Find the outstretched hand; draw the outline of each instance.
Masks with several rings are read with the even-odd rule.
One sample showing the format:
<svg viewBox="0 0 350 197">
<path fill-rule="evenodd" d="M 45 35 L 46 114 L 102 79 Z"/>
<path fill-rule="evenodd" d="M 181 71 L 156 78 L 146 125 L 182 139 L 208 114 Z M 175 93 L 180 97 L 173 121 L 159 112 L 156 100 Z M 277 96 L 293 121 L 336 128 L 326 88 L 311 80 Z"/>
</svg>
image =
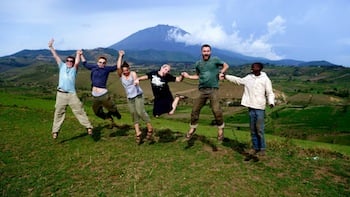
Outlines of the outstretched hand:
<svg viewBox="0 0 350 197">
<path fill-rule="evenodd" d="M 76 53 L 79 55 L 82 55 L 83 53 L 82 49 L 79 49 L 79 51 L 78 49 Z"/>
<path fill-rule="evenodd" d="M 53 47 L 54 39 L 53 38 L 49 41 L 48 46 L 49 48 Z"/>
</svg>

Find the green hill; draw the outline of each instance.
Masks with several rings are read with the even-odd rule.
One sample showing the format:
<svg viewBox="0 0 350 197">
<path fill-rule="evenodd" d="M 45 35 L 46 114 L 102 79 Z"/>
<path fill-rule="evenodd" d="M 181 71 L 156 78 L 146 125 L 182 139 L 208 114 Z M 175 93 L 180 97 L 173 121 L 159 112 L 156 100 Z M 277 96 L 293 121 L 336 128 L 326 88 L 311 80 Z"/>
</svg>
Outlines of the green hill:
<svg viewBox="0 0 350 197">
<path fill-rule="evenodd" d="M 108 123 L 96 118 L 92 113 L 90 99 L 85 99 L 84 105 L 90 119 L 95 127 L 93 137 L 89 136 L 69 110 L 58 139 L 53 141 L 50 133 L 53 119 L 54 95 L 49 98 L 40 98 L 33 90 L 30 96 L 28 89 L 19 89 L 10 93 L 3 89 L 0 94 L 0 139 L 1 137 L 0 170 L 1 174 L 0 185 L 2 196 L 300 196 L 347 196 L 350 191 L 350 146 L 346 146 L 280 137 L 268 134 L 266 136 L 268 150 L 267 155 L 258 161 L 244 161 L 245 153 L 250 147 L 249 132 L 229 124 L 226 126 L 224 143 L 220 145 L 216 143 L 216 128 L 210 125 L 211 110 L 205 107 L 202 112 L 201 122 L 194 139 L 188 143 L 182 141 L 184 134 L 187 130 L 190 108 L 181 105 L 175 116 L 167 116 L 151 119 L 155 129 L 156 142 L 152 144 L 147 143 L 136 145 L 131 122 L 124 98 L 118 105 L 122 114 L 122 119 L 117 121 L 118 127 L 108 129 Z M 146 105 L 147 112 L 151 111 L 152 105 Z M 146 128 L 142 125 L 145 133 Z"/>
</svg>

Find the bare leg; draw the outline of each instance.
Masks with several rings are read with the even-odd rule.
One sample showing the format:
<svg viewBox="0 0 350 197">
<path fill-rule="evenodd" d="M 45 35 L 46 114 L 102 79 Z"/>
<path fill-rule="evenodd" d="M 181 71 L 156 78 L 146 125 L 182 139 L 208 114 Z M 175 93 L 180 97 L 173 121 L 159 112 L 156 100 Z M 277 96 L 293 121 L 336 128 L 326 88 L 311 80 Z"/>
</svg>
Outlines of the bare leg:
<svg viewBox="0 0 350 197">
<path fill-rule="evenodd" d="M 140 130 L 139 125 L 137 122 L 135 125 L 134 123 L 136 141 L 137 144 L 141 144 L 142 140 L 141 138 L 142 132 Z"/>
<path fill-rule="evenodd" d="M 180 99 L 180 97 L 178 96 L 176 96 L 172 104 L 172 109 L 169 113 L 169 115 L 175 114 L 174 113 L 177 107 L 178 103 Z"/>
</svg>

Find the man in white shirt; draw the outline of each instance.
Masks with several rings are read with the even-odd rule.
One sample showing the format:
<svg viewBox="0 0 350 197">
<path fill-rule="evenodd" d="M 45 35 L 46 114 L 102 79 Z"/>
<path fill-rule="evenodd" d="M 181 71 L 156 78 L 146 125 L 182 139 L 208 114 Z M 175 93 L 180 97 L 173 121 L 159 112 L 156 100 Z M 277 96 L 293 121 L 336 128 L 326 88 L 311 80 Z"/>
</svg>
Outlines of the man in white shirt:
<svg viewBox="0 0 350 197">
<path fill-rule="evenodd" d="M 242 106 L 248 107 L 250 120 L 251 139 L 252 141 L 253 149 L 251 152 L 252 155 L 265 155 L 265 151 L 266 147 L 264 133 L 264 122 L 266 102 L 272 108 L 275 104 L 274 100 L 276 95 L 274 95 L 271 81 L 265 72 L 262 72 L 263 67 L 263 63 L 256 62 L 251 65 L 251 73 L 246 76 L 242 78 L 231 75 L 227 75 L 221 74 L 221 78 L 224 78 L 236 84 L 244 86 L 244 91 L 241 102 Z"/>
</svg>

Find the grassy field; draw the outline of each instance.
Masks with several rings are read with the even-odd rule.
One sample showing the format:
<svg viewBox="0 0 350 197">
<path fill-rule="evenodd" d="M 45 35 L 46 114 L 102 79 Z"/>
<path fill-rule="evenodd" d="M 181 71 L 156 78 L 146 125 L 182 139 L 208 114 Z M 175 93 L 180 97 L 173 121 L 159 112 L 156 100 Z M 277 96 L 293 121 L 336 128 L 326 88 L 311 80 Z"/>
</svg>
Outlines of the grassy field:
<svg viewBox="0 0 350 197">
<path fill-rule="evenodd" d="M 175 116 L 166 116 L 152 120 L 155 130 L 156 142 L 152 144 L 147 143 L 136 145 L 128 111 L 123 100 L 117 101 L 122 113 L 122 118 L 113 129 L 109 129 L 107 122 L 96 118 L 92 113 L 90 99 L 85 99 L 85 108 L 95 128 L 93 137 L 88 136 L 69 109 L 61 132 L 57 140 L 53 140 L 50 133 L 53 118 L 54 96 L 39 96 L 34 91 L 32 95 L 18 89 L 10 94 L 4 90 L 0 94 L 0 136 L 1 140 L 0 167 L 1 176 L 0 180 L 1 196 L 348 196 L 350 192 L 350 146 L 293 139 L 287 136 L 286 138 L 268 134 L 266 136 L 268 150 L 267 155 L 258 161 L 244 161 L 246 151 L 250 146 L 250 136 L 245 128 L 247 121 L 244 109 L 237 107 L 238 115 L 224 114 L 227 125 L 224 142 L 221 146 L 216 143 L 216 128 L 210 125 L 212 116 L 209 108 L 205 107 L 202 112 L 200 125 L 194 139 L 189 142 L 181 141 L 188 128 L 190 108 L 186 106 L 180 106 Z M 283 117 L 291 113 L 284 109 L 275 114 L 269 110 L 269 116 Z M 314 113 L 331 109 L 325 108 L 315 108 Z M 153 106 L 147 104 L 149 115 Z"/>
</svg>

